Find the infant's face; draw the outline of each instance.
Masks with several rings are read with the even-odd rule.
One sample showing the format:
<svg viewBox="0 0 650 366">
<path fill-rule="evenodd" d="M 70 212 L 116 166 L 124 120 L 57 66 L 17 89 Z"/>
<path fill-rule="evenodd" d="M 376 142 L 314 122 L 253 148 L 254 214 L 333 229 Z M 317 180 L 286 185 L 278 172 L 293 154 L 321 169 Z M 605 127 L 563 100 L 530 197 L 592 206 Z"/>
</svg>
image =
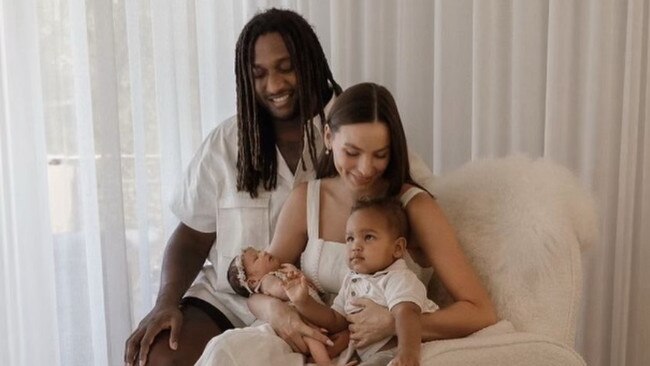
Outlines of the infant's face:
<svg viewBox="0 0 650 366">
<path fill-rule="evenodd" d="M 358 273 L 371 274 L 384 269 L 391 265 L 400 256 L 396 243 L 397 238 L 393 232 L 389 227 L 389 223 L 385 215 L 375 209 L 369 208 L 356 211 L 349 217 L 346 227 L 346 241 L 348 252 L 349 268 Z"/>
<path fill-rule="evenodd" d="M 246 272 L 247 279 L 257 281 L 261 279 L 266 274 L 280 268 L 280 261 L 267 252 L 257 250 L 249 247 L 242 255 L 242 263 Z"/>
</svg>

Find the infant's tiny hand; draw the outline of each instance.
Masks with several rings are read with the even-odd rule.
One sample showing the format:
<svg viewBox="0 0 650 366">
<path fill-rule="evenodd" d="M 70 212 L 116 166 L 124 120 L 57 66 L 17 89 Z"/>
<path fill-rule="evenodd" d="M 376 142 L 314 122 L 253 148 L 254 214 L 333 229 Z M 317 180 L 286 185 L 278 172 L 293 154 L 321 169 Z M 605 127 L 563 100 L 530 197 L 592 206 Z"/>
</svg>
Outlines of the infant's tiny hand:
<svg viewBox="0 0 650 366">
<path fill-rule="evenodd" d="M 308 298 L 309 298 L 309 290 L 306 278 L 301 273 L 297 273 L 294 277 L 288 276 L 287 280 L 283 284 L 284 289 L 288 298 L 295 304 Z"/>
<path fill-rule="evenodd" d="M 285 273 L 289 274 L 294 273 L 300 273 L 301 271 L 294 265 L 290 263 L 285 263 L 281 264 L 281 270 Z"/>
<path fill-rule="evenodd" d="M 287 277 L 286 282 L 292 281 L 294 280 L 298 280 L 303 276 L 301 272 L 297 271 L 290 271 L 287 273 Z"/>
</svg>

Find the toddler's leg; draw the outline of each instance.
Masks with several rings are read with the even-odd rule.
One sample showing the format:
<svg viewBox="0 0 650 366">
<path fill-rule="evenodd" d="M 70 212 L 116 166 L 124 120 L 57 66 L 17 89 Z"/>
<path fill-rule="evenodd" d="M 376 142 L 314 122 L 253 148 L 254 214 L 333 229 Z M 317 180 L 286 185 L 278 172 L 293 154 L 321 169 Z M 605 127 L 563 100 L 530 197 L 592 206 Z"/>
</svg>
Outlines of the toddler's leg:
<svg viewBox="0 0 650 366">
<path fill-rule="evenodd" d="M 329 338 L 333 341 L 334 345 L 328 348 L 328 352 L 331 359 L 333 359 L 340 355 L 348 346 L 350 340 L 349 337 L 349 331 L 350 330 L 346 329 L 342 331 L 334 334 Z"/>
</svg>

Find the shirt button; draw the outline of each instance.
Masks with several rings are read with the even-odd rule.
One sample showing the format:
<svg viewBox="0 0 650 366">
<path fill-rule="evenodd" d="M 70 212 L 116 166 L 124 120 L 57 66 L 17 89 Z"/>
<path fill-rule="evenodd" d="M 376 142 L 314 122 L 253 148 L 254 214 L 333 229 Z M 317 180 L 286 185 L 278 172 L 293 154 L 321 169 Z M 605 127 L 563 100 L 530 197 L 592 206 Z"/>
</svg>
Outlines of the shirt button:
<svg viewBox="0 0 650 366">
<path fill-rule="evenodd" d="M 357 278 L 353 278 L 352 281 L 354 283 L 356 283 L 358 279 Z"/>
<path fill-rule="evenodd" d="M 356 292 L 354 291 L 352 291 L 351 294 L 352 296 L 356 296 Z"/>
</svg>

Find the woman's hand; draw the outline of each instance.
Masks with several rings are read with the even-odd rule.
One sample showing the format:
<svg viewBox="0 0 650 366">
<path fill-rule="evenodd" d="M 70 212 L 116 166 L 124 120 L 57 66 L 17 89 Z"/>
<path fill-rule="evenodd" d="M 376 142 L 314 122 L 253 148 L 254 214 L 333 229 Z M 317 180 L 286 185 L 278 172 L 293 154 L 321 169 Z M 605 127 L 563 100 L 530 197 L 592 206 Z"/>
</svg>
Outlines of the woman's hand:
<svg viewBox="0 0 650 366">
<path fill-rule="evenodd" d="M 354 343 L 356 347 L 363 347 L 390 336 L 395 335 L 395 324 L 393 316 L 386 307 L 380 306 L 371 300 L 364 298 L 359 298 L 351 300 L 353 305 L 362 307 L 362 310 L 354 314 L 349 315 L 345 318 L 351 323 L 349 327 L 350 333 L 350 338 Z"/>
<path fill-rule="evenodd" d="M 125 363 L 131 365 L 136 359 L 136 355 L 141 364 L 146 363 L 150 347 L 157 335 L 162 331 L 166 329 L 170 329 L 169 347 L 175 351 L 178 346 L 178 340 L 183 320 L 183 316 L 181 311 L 177 305 L 157 305 L 151 311 L 139 324 L 137 328 L 126 341 Z"/>
<path fill-rule="evenodd" d="M 274 316 L 270 319 L 269 323 L 276 333 L 286 342 L 290 345 L 294 352 L 299 352 L 304 354 L 308 353 L 308 349 L 303 339 L 304 335 L 315 339 L 330 346 L 333 345 L 332 341 L 324 334 L 306 324 L 301 318 L 297 311 L 286 303 L 278 301 L 273 303 L 273 312 Z"/>
</svg>

